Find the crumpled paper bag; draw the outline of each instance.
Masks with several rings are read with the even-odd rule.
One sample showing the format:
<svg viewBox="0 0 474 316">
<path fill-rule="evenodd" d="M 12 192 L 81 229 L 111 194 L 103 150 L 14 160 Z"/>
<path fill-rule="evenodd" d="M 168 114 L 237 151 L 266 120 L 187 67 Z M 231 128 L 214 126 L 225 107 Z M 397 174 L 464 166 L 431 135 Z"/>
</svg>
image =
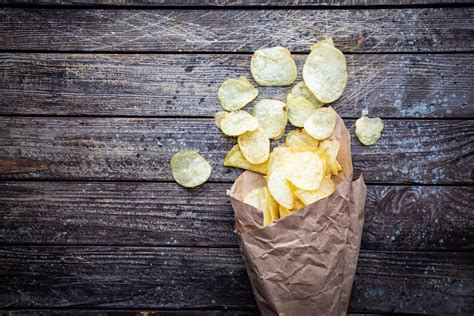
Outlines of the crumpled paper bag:
<svg viewBox="0 0 474 316">
<path fill-rule="evenodd" d="M 256 300 L 262 315 L 346 315 L 359 252 L 363 224 L 366 193 L 366 187 L 362 177 L 352 182 L 352 167 L 350 145 L 350 135 L 342 119 L 338 117 L 337 124 L 332 136 L 337 138 L 342 144 L 337 158 L 343 168 L 343 172 L 333 179 L 337 185 L 334 193 L 328 197 L 305 207 L 263 228 L 263 213 L 255 208 L 242 202 L 246 194 L 253 189 L 265 185 L 265 181 L 260 174 L 246 171 L 239 176 L 228 193 L 235 213 L 235 229 Z"/>
</svg>

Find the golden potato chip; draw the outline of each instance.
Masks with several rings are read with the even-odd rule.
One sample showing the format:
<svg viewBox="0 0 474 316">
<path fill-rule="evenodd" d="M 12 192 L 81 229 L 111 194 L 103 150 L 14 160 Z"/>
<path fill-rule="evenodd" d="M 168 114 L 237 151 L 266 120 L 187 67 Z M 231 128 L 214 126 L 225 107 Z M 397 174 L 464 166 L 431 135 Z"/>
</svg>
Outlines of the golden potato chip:
<svg viewBox="0 0 474 316">
<path fill-rule="evenodd" d="M 263 197 L 263 189 L 264 188 L 260 187 L 254 189 L 247 193 L 243 200 L 243 202 L 252 206 L 260 210 L 262 210 L 261 202 L 264 200 Z"/>
<path fill-rule="evenodd" d="M 293 212 L 298 210 L 304 207 L 305 206 L 303 202 L 299 201 L 301 200 L 295 196 L 294 197 L 294 205 L 292 209 L 290 210 Z"/>
<path fill-rule="evenodd" d="M 292 102 L 287 103 L 288 105 L 288 118 L 290 122 L 293 126 L 299 127 L 303 127 L 305 122 L 307 118 L 313 114 L 316 108 L 307 100 L 300 97 L 295 97 Z"/>
<path fill-rule="evenodd" d="M 269 174 L 275 169 L 280 167 L 284 167 L 285 164 L 287 160 L 288 155 L 290 152 L 288 148 L 283 146 L 279 146 L 274 148 L 270 155 L 268 165 L 267 174 Z"/>
<path fill-rule="evenodd" d="M 272 196 L 267 186 L 263 188 L 264 196 L 263 194 L 265 206 L 266 207 L 265 212 L 268 214 L 270 214 L 271 218 L 270 222 L 274 221 L 278 219 L 279 219 L 279 206 L 278 204 Z M 264 222 L 264 226 L 266 226 L 265 224 Z"/>
<path fill-rule="evenodd" d="M 171 159 L 170 164 L 172 175 L 176 182 L 184 187 L 191 188 L 198 186 L 208 180 L 212 172 L 212 168 L 210 165 L 198 152 L 188 150 L 186 151 L 180 151 L 174 154 Z"/>
<path fill-rule="evenodd" d="M 323 106 L 324 104 L 318 100 L 310 90 L 309 90 L 304 81 L 301 81 L 293 86 L 290 91 L 287 97 L 287 106 L 289 104 L 288 103 L 292 103 L 295 98 L 302 98 L 310 102 L 315 108 L 319 108 Z"/>
<path fill-rule="evenodd" d="M 225 110 L 229 111 L 233 111 L 238 110 L 242 108 L 256 98 L 258 94 L 258 90 L 250 83 L 246 77 L 243 76 L 237 79 L 228 79 L 223 82 L 218 91 L 218 99 Z"/>
<path fill-rule="evenodd" d="M 267 134 L 263 128 L 259 127 L 256 130 L 244 133 L 238 137 L 238 144 L 244 156 L 250 163 L 255 164 L 260 164 L 265 162 L 269 158 L 270 146 L 270 141 Z"/>
<path fill-rule="evenodd" d="M 224 166 L 231 167 L 235 167 L 256 172 L 258 173 L 265 174 L 267 173 L 268 165 L 268 161 L 261 164 L 253 164 L 248 161 L 244 156 L 241 151 L 239 145 L 234 145 L 230 151 L 229 151 L 224 160 Z"/>
<path fill-rule="evenodd" d="M 342 94 L 347 83 L 347 65 L 345 57 L 341 51 L 334 47 L 331 39 L 326 40 L 311 46 L 312 51 L 311 52 L 306 59 L 303 69 L 303 78 L 309 90 L 314 94 L 317 99 L 323 103 L 331 103 L 338 99 Z"/>
<path fill-rule="evenodd" d="M 381 136 L 381 133 L 384 127 L 383 121 L 379 118 L 369 118 L 366 116 L 359 118 L 355 123 L 355 128 L 356 126 L 355 132 L 360 142 L 365 145 L 368 146 L 375 144 Z"/>
<path fill-rule="evenodd" d="M 332 175 L 336 175 L 343 169 L 337 160 L 337 155 L 340 148 L 340 144 L 338 140 L 334 138 L 333 138 L 322 141 L 321 144 L 320 142 L 319 148 L 324 151 L 325 151 L 328 157 L 328 164 L 329 170 Z"/>
<path fill-rule="evenodd" d="M 277 47 L 268 48 L 257 50 L 253 55 L 251 61 L 251 72 L 254 79 L 260 86 L 278 86 L 289 85 L 295 81 L 297 74 L 296 65 L 289 51 L 282 47 L 277 46 Z"/>
<path fill-rule="evenodd" d="M 239 111 L 228 112 L 223 113 L 221 112 L 216 113 L 216 124 L 226 136 L 238 136 L 244 134 L 245 132 L 252 131 L 256 130 L 259 126 L 258 120 L 246 111 L 238 110 Z"/>
<path fill-rule="evenodd" d="M 260 187 L 252 190 L 248 192 L 243 201 L 243 202 L 252 206 L 260 210 L 263 214 L 263 226 L 266 226 L 272 222 L 275 211 L 278 212 L 278 205 L 271 196 L 269 192 L 267 187 Z"/>
<path fill-rule="evenodd" d="M 291 153 L 288 158 L 287 162 L 284 167 L 285 175 L 288 181 L 298 188 L 304 190 L 314 190 L 318 188 L 324 175 L 324 163 L 318 155 L 309 151 L 307 152 L 301 152 Z"/>
<path fill-rule="evenodd" d="M 288 209 L 292 208 L 294 203 L 293 198 L 293 194 L 287 181 L 284 168 L 278 167 L 272 171 L 267 180 L 268 188 L 271 194 L 276 201 L 281 205 Z"/>
<path fill-rule="evenodd" d="M 285 103 L 280 101 L 267 99 L 263 99 L 256 104 L 254 108 L 253 113 L 259 122 L 260 126 L 266 131 L 270 139 L 279 139 L 284 134 L 286 125 L 288 121 Z"/>
<path fill-rule="evenodd" d="M 304 82 L 299 82 L 291 89 L 287 97 L 288 117 L 291 124 L 298 127 L 303 127 L 306 119 L 313 113 L 315 109 L 321 107 L 323 104 L 313 95 Z"/>
<path fill-rule="evenodd" d="M 330 176 L 325 176 L 322 181 L 320 187 L 316 190 L 309 191 L 307 190 L 297 190 L 293 193 L 306 205 L 309 205 L 330 195 L 335 191 L 335 183 L 331 180 Z"/>
<path fill-rule="evenodd" d="M 317 109 L 304 123 L 304 128 L 309 135 L 318 140 L 322 140 L 328 138 L 332 133 L 335 127 L 337 115 L 335 111 L 330 107 L 326 107 Z"/>
<path fill-rule="evenodd" d="M 297 147 L 308 146 L 317 148 L 319 144 L 319 141 L 315 139 L 311 136 L 303 129 L 299 130 L 294 130 L 289 132 L 286 137 L 285 145 L 289 147 Z"/>
<path fill-rule="evenodd" d="M 286 216 L 291 214 L 291 211 L 288 209 L 280 205 L 279 208 L 279 217 L 282 218 L 286 217 Z"/>
</svg>

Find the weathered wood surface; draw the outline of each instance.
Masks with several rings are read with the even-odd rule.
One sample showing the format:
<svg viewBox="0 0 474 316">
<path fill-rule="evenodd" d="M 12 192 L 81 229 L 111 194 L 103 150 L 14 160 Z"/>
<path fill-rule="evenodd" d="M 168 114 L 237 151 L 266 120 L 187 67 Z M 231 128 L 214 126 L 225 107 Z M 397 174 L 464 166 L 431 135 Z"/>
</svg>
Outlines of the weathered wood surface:
<svg viewBox="0 0 474 316">
<path fill-rule="evenodd" d="M 364 9 L 350 10 L 145 10 L 54 9 L 42 8 L 2 8 L 0 12 L 0 49 L 7 50 L 108 51 L 168 51 L 251 52 L 262 47 L 282 45 L 295 52 L 306 52 L 319 36 L 330 35 L 334 37 L 336 46 L 346 52 L 389 52 L 472 51 L 474 47 L 473 34 L 474 8 L 433 8 L 368 10 Z"/>
<path fill-rule="evenodd" d="M 205 54 L 195 55 L 142 54 L 138 55 L 96 54 L 7 54 L 0 54 L 0 114 L 83 115 L 120 116 L 212 116 L 215 111 L 222 110 L 216 97 L 218 88 L 225 79 L 242 76 L 251 77 L 249 70 L 250 55 Z M 391 55 L 358 54 L 347 56 L 349 68 L 349 83 L 341 99 L 332 105 L 342 117 L 359 117 L 363 108 L 368 108 L 371 116 L 390 117 L 420 117 L 461 118 L 474 117 L 474 59 L 472 54 L 412 55 Z M 259 98 L 273 98 L 285 100 L 289 87 L 261 87 Z M 300 75 L 305 56 L 295 55 Z"/>
<path fill-rule="evenodd" d="M 0 277 L 3 282 L 0 288 L 0 305 L 8 307 L 21 307 L 26 308 L 54 306 L 58 307 L 143 308 L 206 308 L 221 307 L 242 308 L 256 306 L 242 261 L 240 250 L 236 248 L 84 247 L 63 247 L 0 247 Z M 355 311 L 449 313 L 470 312 L 474 302 L 472 288 L 474 280 L 473 253 L 388 252 L 361 251 L 349 309 Z"/>
<path fill-rule="evenodd" d="M 75 5 L 92 6 L 96 5 L 105 6 L 121 6 L 125 7 L 142 6 L 158 7 L 161 6 L 180 7 L 195 6 L 224 7 L 261 6 L 267 8 L 273 6 L 281 7 L 284 6 L 310 6 L 308 7 L 319 6 L 327 7 L 334 6 L 378 6 L 391 5 L 402 6 L 425 5 L 435 6 L 439 5 L 460 4 L 468 4 L 473 3 L 467 0 L 129 0 L 125 1 L 121 0 L 0 0 L 0 4 L 24 4 L 47 5 Z"/>
<path fill-rule="evenodd" d="M 43 117 L 0 117 L 0 157 L 10 159 L 29 159 L 42 166 L 46 165 L 48 169 L 39 168 L 33 172 L 29 166 L 21 173 L 3 172 L 4 166 L 0 166 L 0 179 L 23 179 L 130 180 L 170 181 L 169 159 L 177 150 L 192 149 L 199 150 L 210 162 L 214 168 L 211 181 L 234 181 L 241 170 L 222 166 L 224 157 L 236 140 L 227 138 L 215 127 L 213 119 L 91 118 L 63 117 L 59 118 Z M 384 134 L 375 146 L 363 147 L 353 136 L 352 145 L 353 162 L 356 175 L 362 172 L 367 182 L 440 184 L 447 183 L 473 183 L 474 120 L 385 120 Z M 347 120 L 346 124 L 352 132 L 354 120 Z"/>
<path fill-rule="evenodd" d="M 197 309 L 193 310 L 142 310 L 138 309 L 134 310 L 126 309 L 128 310 L 112 309 L 99 310 L 85 309 L 28 309 L 24 310 L 20 309 L 0 311 L 0 316 L 82 316 L 107 316 L 111 315 L 118 316 L 258 316 L 260 315 L 256 309 L 240 310 L 201 310 Z M 371 315 L 355 314 L 349 313 L 348 316 L 369 316 Z"/>
<path fill-rule="evenodd" d="M 225 192 L 231 185 L 227 183 L 218 184 L 209 183 L 196 190 L 186 190 L 173 183 L 135 183 L 113 182 L 104 183 L 62 182 L 1 182 L 0 187 L 0 245 L 24 244 L 59 245 L 132 245 L 221 247 L 238 246 L 233 230 L 234 219 L 229 200 Z M 474 233 L 472 229 L 474 222 L 474 187 L 369 186 L 365 212 L 365 222 L 361 248 L 368 250 L 415 250 L 419 251 L 438 250 L 462 251 L 474 250 Z"/>
</svg>

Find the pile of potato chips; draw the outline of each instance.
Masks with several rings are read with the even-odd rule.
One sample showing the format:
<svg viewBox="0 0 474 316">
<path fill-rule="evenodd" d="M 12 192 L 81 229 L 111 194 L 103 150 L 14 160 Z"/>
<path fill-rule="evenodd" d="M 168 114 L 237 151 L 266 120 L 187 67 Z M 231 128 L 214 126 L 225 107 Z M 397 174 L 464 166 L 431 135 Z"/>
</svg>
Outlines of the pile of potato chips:
<svg viewBox="0 0 474 316">
<path fill-rule="evenodd" d="M 337 113 L 328 104 L 333 102 L 341 96 L 347 83 L 347 66 L 345 57 L 334 45 L 330 37 L 311 46 L 311 52 L 306 59 L 303 69 L 303 81 L 296 83 L 287 94 L 286 103 L 279 100 L 263 99 L 254 105 L 252 114 L 242 109 L 256 98 L 259 92 L 246 77 L 224 80 L 218 91 L 218 99 L 224 110 L 215 114 L 216 125 L 226 136 L 237 137 L 237 144 L 225 155 L 224 166 L 241 168 L 263 174 L 266 181 L 266 186 L 252 190 L 243 201 L 255 207 L 263 212 L 264 226 L 295 211 L 330 195 L 335 191 L 335 185 L 331 177 L 336 176 L 342 169 L 336 158 L 340 147 L 339 141 L 331 136 L 336 125 Z M 296 65 L 289 51 L 281 46 L 258 50 L 252 55 L 250 70 L 254 80 L 261 86 L 284 86 L 293 84 L 297 76 Z M 171 168 L 176 181 L 185 187 L 193 187 L 202 183 L 210 176 L 210 169 L 204 164 L 205 160 L 196 152 L 191 153 L 186 153 L 189 164 L 172 163 L 180 153 L 173 156 Z M 384 126 L 380 119 L 361 118 L 356 122 L 357 134 L 363 144 L 370 145 L 376 142 Z M 278 140 L 284 135 L 288 121 L 294 126 L 299 128 L 288 133 L 284 144 L 271 149 L 271 140 Z"/>
</svg>

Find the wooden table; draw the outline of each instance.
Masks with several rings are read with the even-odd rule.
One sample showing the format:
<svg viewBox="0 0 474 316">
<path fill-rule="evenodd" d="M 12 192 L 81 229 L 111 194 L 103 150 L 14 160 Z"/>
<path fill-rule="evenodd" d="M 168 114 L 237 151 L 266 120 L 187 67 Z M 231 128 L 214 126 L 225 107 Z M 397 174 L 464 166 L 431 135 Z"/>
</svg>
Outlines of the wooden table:
<svg viewBox="0 0 474 316">
<path fill-rule="evenodd" d="M 241 171 L 222 167 L 223 157 L 235 142 L 224 138 L 215 127 L 212 116 L 220 107 L 215 96 L 218 86 L 226 77 L 249 76 L 249 61 L 253 50 L 279 44 L 292 50 L 300 70 L 309 46 L 321 35 L 334 35 L 335 44 L 347 55 L 350 78 L 344 96 L 333 104 L 353 133 L 353 123 L 366 106 L 372 116 L 383 117 L 386 131 L 376 146 L 364 148 L 353 138 L 352 145 L 355 174 L 363 174 L 368 184 L 366 216 L 360 256 L 350 304 L 350 312 L 469 314 L 474 312 L 474 26 L 474 9 L 468 1 L 428 0 L 400 1 L 284 0 L 272 1 L 162 0 L 163 4 L 134 0 L 126 5 L 120 0 L 41 0 L 31 6 L 29 0 L 1 0 L 0 26 L 0 310 L 17 312 L 86 314 L 113 311 L 134 312 L 154 310 L 161 315 L 251 315 L 258 314 L 233 230 L 233 213 L 225 191 Z M 199 188 L 187 191 L 172 181 L 168 163 L 171 154 L 182 149 L 198 149 L 215 167 L 210 181 Z M 258 97 L 284 98 L 288 88 L 265 88 Z"/>
</svg>

